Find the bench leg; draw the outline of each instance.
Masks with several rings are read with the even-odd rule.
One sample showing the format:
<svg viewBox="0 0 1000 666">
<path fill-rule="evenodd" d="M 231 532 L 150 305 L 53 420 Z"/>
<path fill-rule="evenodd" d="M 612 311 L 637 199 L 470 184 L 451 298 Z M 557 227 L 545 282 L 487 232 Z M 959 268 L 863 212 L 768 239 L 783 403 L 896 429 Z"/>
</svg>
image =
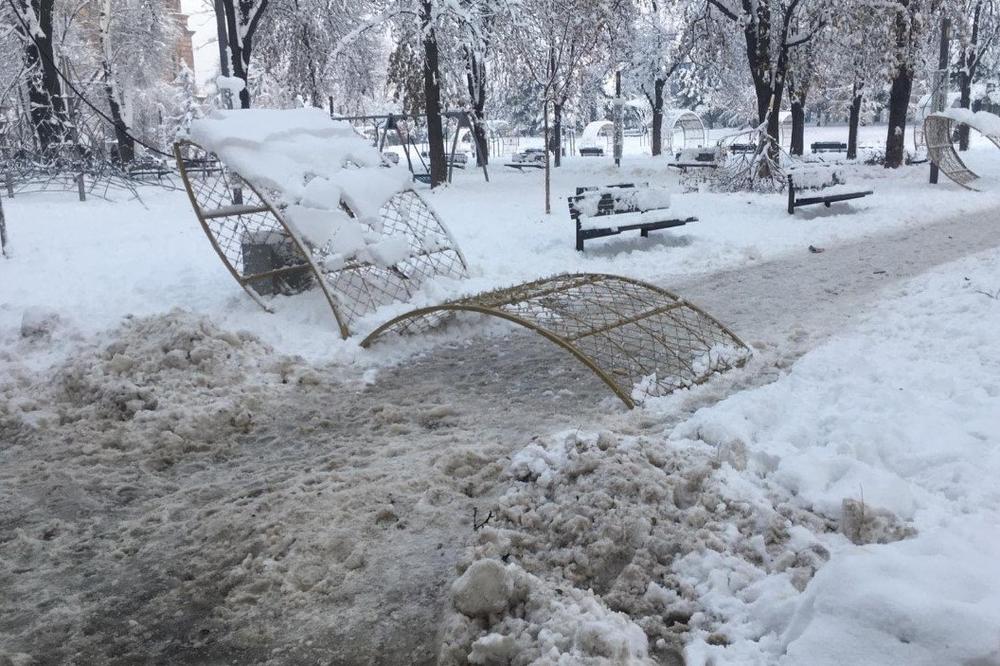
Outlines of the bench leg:
<svg viewBox="0 0 1000 666">
<path fill-rule="evenodd" d="M 647 229 L 641 229 L 640 232 L 641 237 L 648 238 L 649 234 L 649 230 Z"/>
<path fill-rule="evenodd" d="M 830 208 L 831 206 L 831 202 L 824 202 L 825 207 Z"/>
<path fill-rule="evenodd" d="M 576 251 L 584 251 L 584 240 L 581 231 L 580 226 L 578 221 L 577 223 L 576 236 Z"/>
</svg>

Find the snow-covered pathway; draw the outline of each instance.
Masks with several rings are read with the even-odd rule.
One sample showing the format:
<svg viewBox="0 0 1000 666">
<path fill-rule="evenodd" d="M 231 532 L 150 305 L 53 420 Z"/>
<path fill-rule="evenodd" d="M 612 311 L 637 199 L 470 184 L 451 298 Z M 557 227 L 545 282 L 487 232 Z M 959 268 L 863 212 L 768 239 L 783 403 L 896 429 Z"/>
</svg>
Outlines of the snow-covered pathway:
<svg viewBox="0 0 1000 666">
<path fill-rule="evenodd" d="M 964 215 L 946 217 L 931 225 L 883 234 L 829 247 L 816 254 L 803 247 L 800 253 L 752 267 L 744 267 L 691 278 L 681 277 L 667 286 L 717 316 L 750 343 L 760 347 L 779 345 L 783 357 L 797 356 L 835 332 L 842 331 L 852 318 L 878 297 L 882 288 L 968 255 L 1000 246 L 1000 207 L 976 216 Z"/>
</svg>

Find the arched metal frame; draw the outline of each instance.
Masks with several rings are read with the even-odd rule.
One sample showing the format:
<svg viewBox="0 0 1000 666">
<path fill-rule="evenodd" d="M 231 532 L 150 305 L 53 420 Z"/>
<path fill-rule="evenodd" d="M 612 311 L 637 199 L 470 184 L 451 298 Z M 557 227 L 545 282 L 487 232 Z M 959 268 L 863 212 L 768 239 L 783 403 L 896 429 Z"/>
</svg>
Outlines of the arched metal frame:
<svg viewBox="0 0 1000 666">
<path fill-rule="evenodd" d="M 411 189 L 394 194 L 380 209 L 380 233 L 385 236 L 406 235 L 412 251 L 408 258 L 390 267 L 352 260 L 334 269 L 325 267 L 329 254 L 324 248 L 314 247 L 287 223 L 276 200 L 222 164 L 216 155 L 189 141 L 180 141 L 173 146 L 178 167 L 193 208 L 213 247 L 235 279 L 260 306 L 271 312 L 264 298 L 276 294 L 290 295 L 318 287 L 323 293 L 335 317 L 341 337 L 348 338 L 354 321 L 384 305 L 408 300 L 429 279 L 435 277 L 465 278 L 468 266 L 450 233 L 424 201 Z M 193 156 L 198 164 L 217 163 L 217 168 L 193 170 L 188 167 Z M 353 217 L 350 208 L 342 201 L 341 207 Z"/>
<path fill-rule="evenodd" d="M 930 114 L 924 121 L 924 133 L 929 159 L 951 180 L 962 187 L 974 191 L 980 191 L 969 184 L 981 178 L 977 174 L 967 167 L 955 149 L 952 139 L 954 131 L 958 125 L 966 124 L 940 114 Z M 1000 137 L 982 132 L 973 125 L 967 125 L 980 132 L 995 145 L 1000 149 Z"/>
<path fill-rule="evenodd" d="M 630 408 L 643 399 L 704 382 L 715 372 L 743 365 L 750 354 L 749 348 L 730 330 L 699 308 L 668 291 L 638 280 L 607 274 L 565 274 L 414 310 L 396 317 L 377 328 L 362 341 L 361 346 L 368 347 L 388 331 L 403 334 L 424 331 L 434 326 L 450 313 L 469 312 L 501 318 L 536 332 L 570 353 L 599 377 Z"/>
<path fill-rule="evenodd" d="M 605 142 L 605 147 L 610 147 L 610 143 L 613 137 L 614 129 L 614 123 L 609 120 L 600 120 L 588 123 L 582 131 L 579 142 L 582 147 L 599 147 L 598 143 L 603 138 Z"/>
<path fill-rule="evenodd" d="M 673 110 L 665 113 L 662 123 L 662 128 L 668 139 L 668 152 L 673 152 L 677 150 L 692 147 L 704 147 L 708 145 L 708 133 L 700 116 L 689 110 Z M 673 140 L 674 133 L 678 128 L 682 131 L 683 145 L 679 147 L 675 146 Z M 698 146 L 689 146 L 689 142 L 693 140 L 698 140 Z M 700 139 L 693 139 L 693 135 L 700 134 Z"/>
<path fill-rule="evenodd" d="M 779 111 L 779 145 L 780 145 L 786 148 L 790 147 L 791 141 L 793 118 L 791 111 Z"/>
</svg>

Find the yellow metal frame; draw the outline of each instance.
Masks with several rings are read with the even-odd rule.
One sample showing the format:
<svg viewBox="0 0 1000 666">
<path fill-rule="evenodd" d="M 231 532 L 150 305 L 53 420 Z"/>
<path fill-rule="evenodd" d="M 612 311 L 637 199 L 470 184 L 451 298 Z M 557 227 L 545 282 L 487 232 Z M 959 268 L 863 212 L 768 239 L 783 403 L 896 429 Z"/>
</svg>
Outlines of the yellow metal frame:
<svg viewBox="0 0 1000 666">
<path fill-rule="evenodd" d="M 599 377 L 630 410 L 637 405 L 631 394 L 631 386 L 623 386 L 593 357 L 573 343 L 584 337 L 605 334 L 617 328 L 637 323 L 672 310 L 687 309 L 704 318 L 707 325 L 715 328 L 735 346 L 747 350 L 747 355 L 734 364 L 736 368 L 744 365 L 749 355 L 749 347 L 727 327 L 703 310 L 669 291 L 645 282 L 616 275 L 595 273 L 581 273 L 560 275 L 432 306 L 418 308 L 387 321 L 370 333 L 361 343 L 362 348 L 368 348 L 382 335 L 394 329 L 406 330 L 408 322 L 431 317 L 437 313 L 468 312 L 500 318 L 537 333 L 571 354 Z M 619 320 L 613 324 L 595 324 L 588 330 L 576 336 L 568 336 L 523 316 L 504 311 L 502 306 L 525 303 L 535 299 L 558 297 L 561 292 L 569 292 L 581 286 L 594 286 L 609 281 L 633 285 L 666 300 L 663 305 L 636 316 Z M 698 385 L 708 380 L 715 370 L 690 378 L 689 385 Z M 567 282 L 563 287 L 548 288 L 553 281 Z M 674 350 L 664 349 L 668 354 L 677 355 Z"/>
<path fill-rule="evenodd" d="M 960 125 L 965 125 L 979 132 L 1000 149 L 1000 137 L 984 133 L 973 126 L 955 120 L 946 116 L 937 114 L 931 114 L 924 119 L 924 133 L 929 159 L 937 166 L 940 171 L 961 187 L 973 191 L 980 191 L 969 184 L 980 178 L 976 173 L 969 169 L 955 149 L 952 137 L 955 126 Z"/>
<path fill-rule="evenodd" d="M 351 335 L 350 325 L 363 307 L 339 295 L 337 282 L 346 271 L 370 272 L 356 280 L 346 279 L 345 283 L 374 302 L 374 294 L 386 301 L 399 300 L 399 294 L 412 275 L 405 279 L 384 280 L 382 284 L 367 281 L 375 267 L 357 262 L 350 262 L 337 271 L 326 271 L 319 264 L 310 245 L 286 222 L 280 208 L 268 195 L 227 167 L 210 151 L 191 141 L 183 140 L 174 144 L 174 153 L 185 188 L 198 220 L 216 252 L 231 274 L 257 304 L 269 312 L 273 311 L 251 285 L 256 281 L 281 274 L 308 270 L 323 293 L 335 317 L 341 337 L 345 339 Z M 256 223 L 270 228 L 288 237 L 301 264 L 260 273 L 246 274 L 241 272 L 227 253 L 209 222 L 227 218 L 235 219 L 234 226 L 240 226 L 241 218 L 256 219 Z M 420 197 L 412 191 L 403 191 L 383 206 L 383 221 L 390 225 L 393 219 L 401 225 L 417 224 L 422 214 L 425 229 L 431 220 L 436 233 L 447 240 L 447 246 L 434 250 L 433 254 L 450 253 L 449 258 L 430 260 L 427 252 L 414 254 L 413 259 L 423 259 L 424 263 L 410 265 L 416 275 L 424 279 L 431 274 L 467 274 L 467 265 L 450 232 Z M 243 195 L 244 203 L 237 205 L 221 201 L 215 210 L 206 210 L 184 156 L 185 149 L 214 157 L 221 172 L 212 177 L 224 182 L 227 197 L 236 184 Z M 210 198 L 222 199 L 218 181 L 207 188 Z M 388 207 L 393 203 L 410 202 L 407 211 L 395 210 L 395 219 Z M 437 273 L 440 262 L 448 267 Z M 348 213 L 354 215 L 346 205 L 341 203 Z M 413 207 L 419 203 L 419 210 Z"/>
</svg>

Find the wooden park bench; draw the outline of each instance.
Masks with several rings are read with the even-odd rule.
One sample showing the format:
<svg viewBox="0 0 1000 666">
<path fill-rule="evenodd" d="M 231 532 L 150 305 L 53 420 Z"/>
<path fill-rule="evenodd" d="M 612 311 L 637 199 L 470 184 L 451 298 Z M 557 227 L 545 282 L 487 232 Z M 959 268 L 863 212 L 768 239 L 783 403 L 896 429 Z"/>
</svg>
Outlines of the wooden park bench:
<svg viewBox="0 0 1000 666">
<path fill-rule="evenodd" d="M 627 183 L 599 187 L 576 187 L 576 195 L 568 198 L 570 217 L 574 220 L 576 228 L 576 251 L 583 251 L 585 240 L 619 234 L 626 231 L 639 230 L 642 237 L 647 237 L 650 231 L 680 226 L 698 220 L 694 216 L 682 219 L 668 217 L 669 202 L 665 205 L 658 202 L 647 184 L 637 185 Z M 596 218 L 602 218 L 599 222 L 595 222 Z"/>
<path fill-rule="evenodd" d="M 604 149 L 599 147 L 583 147 L 579 149 L 580 156 L 604 156 Z"/>
<path fill-rule="evenodd" d="M 810 147 L 812 153 L 839 152 L 847 153 L 847 144 L 843 142 L 813 142 Z"/>
<path fill-rule="evenodd" d="M 797 196 L 793 180 L 793 176 L 788 174 L 788 214 L 794 214 L 795 208 L 803 206 L 822 204 L 826 207 L 830 207 L 832 203 L 841 202 L 864 197 L 873 194 L 873 190 L 852 190 L 841 184 L 816 190 L 806 190 L 816 195 L 804 197 Z"/>
</svg>

